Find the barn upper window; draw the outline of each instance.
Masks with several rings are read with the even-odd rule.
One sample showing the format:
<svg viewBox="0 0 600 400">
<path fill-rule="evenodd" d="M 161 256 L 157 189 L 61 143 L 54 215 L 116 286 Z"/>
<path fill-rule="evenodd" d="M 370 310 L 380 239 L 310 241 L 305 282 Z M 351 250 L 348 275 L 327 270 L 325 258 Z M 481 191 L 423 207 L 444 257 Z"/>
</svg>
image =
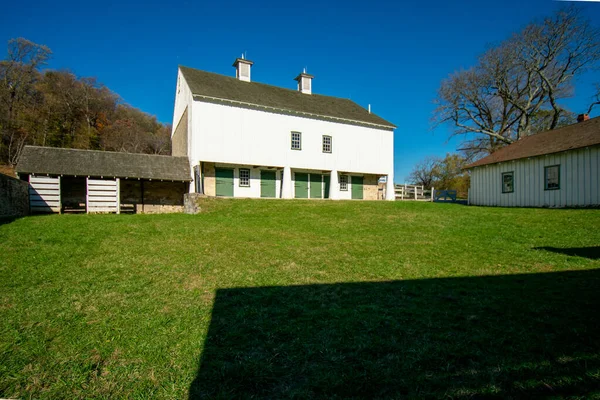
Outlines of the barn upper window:
<svg viewBox="0 0 600 400">
<path fill-rule="evenodd" d="M 502 173 L 502 193 L 510 193 L 514 192 L 514 172 L 504 172 L 506 173 Z"/>
<path fill-rule="evenodd" d="M 322 151 L 325 153 L 331 153 L 332 151 L 332 138 L 331 136 L 323 135 L 322 140 Z"/>
<path fill-rule="evenodd" d="M 551 166 L 544 167 L 545 185 L 545 190 L 556 190 L 560 189 L 560 165 L 555 165 Z"/>
<path fill-rule="evenodd" d="M 291 132 L 291 149 L 296 150 L 301 150 L 301 133 L 299 132 Z"/>
</svg>

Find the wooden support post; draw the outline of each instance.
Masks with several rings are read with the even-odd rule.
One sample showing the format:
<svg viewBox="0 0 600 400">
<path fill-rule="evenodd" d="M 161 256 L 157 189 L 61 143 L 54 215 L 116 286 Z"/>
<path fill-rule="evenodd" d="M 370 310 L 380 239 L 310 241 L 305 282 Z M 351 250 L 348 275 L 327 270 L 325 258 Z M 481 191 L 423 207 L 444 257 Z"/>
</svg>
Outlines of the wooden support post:
<svg viewBox="0 0 600 400">
<path fill-rule="evenodd" d="M 116 199 L 117 205 L 116 203 L 117 210 L 116 214 L 120 214 L 120 178 L 116 178 Z"/>
<path fill-rule="evenodd" d="M 418 186 L 415 185 L 414 188 L 414 197 L 416 201 L 418 198 Z"/>
<path fill-rule="evenodd" d="M 61 176 L 58 176 L 58 189 L 59 207 L 59 214 L 62 214 L 62 199 L 61 180 Z"/>
<path fill-rule="evenodd" d="M 435 201 L 434 200 L 435 194 L 435 189 L 433 186 L 431 189 L 431 202 Z"/>
<path fill-rule="evenodd" d="M 89 214 L 89 182 L 89 177 L 86 177 L 86 214 Z"/>
</svg>

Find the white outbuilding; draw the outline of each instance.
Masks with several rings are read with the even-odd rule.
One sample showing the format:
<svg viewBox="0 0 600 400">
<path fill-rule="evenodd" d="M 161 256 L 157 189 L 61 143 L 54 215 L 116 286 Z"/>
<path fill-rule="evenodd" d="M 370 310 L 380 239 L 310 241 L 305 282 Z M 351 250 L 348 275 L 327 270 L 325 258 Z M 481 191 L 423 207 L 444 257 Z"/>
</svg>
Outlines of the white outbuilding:
<svg viewBox="0 0 600 400">
<path fill-rule="evenodd" d="M 498 151 L 467 166 L 471 177 L 469 196 L 469 204 L 487 206 L 520 207 L 600 207 L 600 118 L 589 119 L 588 115 L 581 115 L 576 124 L 528 136 Z"/>
<path fill-rule="evenodd" d="M 234 197 L 363 199 L 385 198 L 394 201 L 393 179 L 394 163 L 394 125 L 350 100 L 322 95 L 314 93 L 313 76 L 303 72 L 296 77 L 297 90 L 279 87 L 251 81 L 253 62 L 239 57 L 233 64 L 236 74 L 231 77 L 181 66 L 178 71 L 172 138 L 172 155 L 189 157 L 193 182 L 189 191 L 211 196 Z M 379 190 L 378 179 L 386 176 L 387 190 L 385 195 Z"/>
</svg>

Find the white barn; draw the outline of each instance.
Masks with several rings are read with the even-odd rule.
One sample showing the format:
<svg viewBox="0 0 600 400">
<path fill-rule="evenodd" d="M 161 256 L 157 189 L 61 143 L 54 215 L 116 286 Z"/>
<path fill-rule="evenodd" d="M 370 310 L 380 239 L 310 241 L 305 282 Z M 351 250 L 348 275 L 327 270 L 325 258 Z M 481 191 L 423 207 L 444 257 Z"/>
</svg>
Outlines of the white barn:
<svg viewBox="0 0 600 400">
<path fill-rule="evenodd" d="M 515 207 L 600 207 L 600 118 L 589 119 L 588 115 L 581 115 L 578 123 L 565 127 L 540 133 L 526 137 L 468 166 L 471 177 L 469 196 L 469 202 L 474 205 Z"/>
<path fill-rule="evenodd" d="M 394 199 L 393 181 L 394 161 L 393 157 L 394 125 L 349 100 L 312 93 L 312 75 L 302 73 L 297 76 L 298 91 L 250 81 L 253 62 L 240 57 L 235 62 L 236 78 L 180 66 L 178 72 L 172 136 L 173 156 L 188 156 L 193 180 L 189 192 L 202 193 L 209 196 L 294 198 L 369 199 Z M 379 192 L 377 183 L 380 177 L 387 177 L 387 190 Z"/>
</svg>

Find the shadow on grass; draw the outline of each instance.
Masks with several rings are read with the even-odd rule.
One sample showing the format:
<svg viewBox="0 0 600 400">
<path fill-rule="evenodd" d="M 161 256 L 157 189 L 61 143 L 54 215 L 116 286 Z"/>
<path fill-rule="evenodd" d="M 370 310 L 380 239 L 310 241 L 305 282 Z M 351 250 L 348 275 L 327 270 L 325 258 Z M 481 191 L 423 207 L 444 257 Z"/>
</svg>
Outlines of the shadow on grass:
<svg viewBox="0 0 600 400">
<path fill-rule="evenodd" d="M 349 283 L 297 286 L 219 289 L 216 294 L 212 317 L 197 375 L 190 388 L 190 399 L 246 397 L 263 398 L 313 398 L 317 397 L 390 398 L 458 398 L 527 397 L 540 395 L 561 396 L 589 396 L 600 388 L 600 269 L 557 273 L 365 283 Z"/>
<path fill-rule="evenodd" d="M 541 250 L 559 253 L 571 256 L 577 256 L 587 258 L 594 260 L 600 259 L 600 246 L 585 247 L 575 248 L 560 248 L 545 246 L 547 247 L 534 247 L 533 250 Z"/>
<path fill-rule="evenodd" d="M 22 217 L 14 216 L 0 216 L 0 226 L 2 225 L 11 223 L 16 220 Z"/>
</svg>

